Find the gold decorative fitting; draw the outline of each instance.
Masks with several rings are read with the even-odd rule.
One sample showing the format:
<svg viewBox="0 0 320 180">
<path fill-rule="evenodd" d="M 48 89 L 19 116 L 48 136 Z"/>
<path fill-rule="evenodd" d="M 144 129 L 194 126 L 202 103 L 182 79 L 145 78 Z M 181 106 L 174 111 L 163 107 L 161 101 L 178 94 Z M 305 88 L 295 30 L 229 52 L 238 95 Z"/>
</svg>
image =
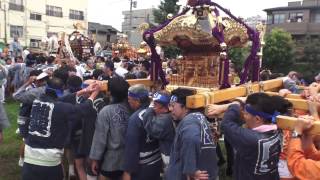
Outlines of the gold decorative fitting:
<svg viewBox="0 0 320 180">
<path fill-rule="evenodd" d="M 227 48 L 227 44 L 224 42 L 220 44 L 220 48 L 223 50 L 226 50 Z"/>
<path fill-rule="evenodd" d="M 259 84 L 259 90 L 260 92 L 264 92 L 264 82 L 260 81 Z"/>
<path fill-rule="evenodd" d="M 222 52 L 221 51 L 220 56 L 222 59 L 226 59 L 227 57 L 227 53 L 226 52 Z"/>
<path fill-rule="evenodd" d="M 171 20 L 173 18 L 173 14 L 169 13 L 167 16 L 167 19 Z"/>
<path fill-rule="evenodd" d="M 248 96 L 254 93 L 252 85 L 252 83 L 250 82 L 246 84 L 246 92 L 247 96 Z"/>
<path fill-rule="evenodd" d="M 206 4 L 202 6 L 205 8 L 207 9 L 211 6 Z"/>
<path fill-rule="evenodd" d="M 192 14 L 188 14 L 180 16 L 175 18 L 166 26 L 162 29 L 154 33 L 154 36 L 157 43 L 163 46 L 170 45 L 179 45 L 180 43 L 180 48 L 188 47 L 190 45 L 196 46 L 200 46 L 219 47 L 220 45 L 217 39 L 213 37 L 211 31 L 217 26 L 224 26 L 225 44 L 229 47 L 242 47 L 248 42 L 249 38 L 247 33 L 247 29 L 242 25 L 230 18 L 224 18 L 215 16 L 213 13 L 209 13 L 208 10 L 204 10 L 204 16 L 198 17 L 196 11 Z M 181 46 L 181 42 L 187 43 L 188 41 L 189 45 Z"/>
</svg>

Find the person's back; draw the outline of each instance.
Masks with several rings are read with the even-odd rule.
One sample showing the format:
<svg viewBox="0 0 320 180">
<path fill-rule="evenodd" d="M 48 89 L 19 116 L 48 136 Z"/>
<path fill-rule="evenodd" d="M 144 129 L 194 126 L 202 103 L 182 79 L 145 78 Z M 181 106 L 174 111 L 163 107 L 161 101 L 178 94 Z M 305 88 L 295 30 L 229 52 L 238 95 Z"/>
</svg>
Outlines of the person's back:
<svg viewBox="0 0 320 180">
<path fill-rule="evenodd" d="M 280 131 L 276 130 L 272 130 L 267 132 L 262 133 L 251 130 L 248 129 L 247 134 L 245 140 L 247 141 L 245 147 L 241 147 L 237 146 L 234 147 L 236 151 L 235 157 L 234 170 L 234 176 L 238 180 L 268 180 L 272 179 L 274 180 L 279 179 L 278 167 L 278 163 L 281 150 L 281 139 L 282 137 Z"/>
<path fill-rule="evenodd" d="M 129 105 L 125 102 L 114 104 L 105 106 L 100 112 L 96 124 L 96 128 L 92 144 L 90 155 L 90 159 L 101 160 L 102 157 L 102 170 L 107 171 L 123 170 L 123 164 L 124 158 L 123 158 L 125 142 L 125 136 L 128 124 L 128 120 L 130 115 Z M 102 146 L 99 142 L 101 138 L 102 138 L 107 140 L 102 148 L 98 146 Z"/>
<path fill-rule="evenodd" d="M 246 101 L 246 105 L 242 108 L 239 106 L 239 102 L 235 102 L 225 107 L 226 107 L 225 112 L 221 126 L 224 132 L 226 140 L 234 147 L 235 151 L 234 178 L 237 180 L 267 180 L 271 179 L 275 180 L 279 179 L 278 165 L 281 149 L 282 135 L 275 124 L 276 116 L 280 114 L 279 111 L 281 104 L 285 102 L 283 98 L 279 101 L 275 101 L 275 97 L 271 97 L 263 93 L 256 93 L 249 96 Z M 243 118 L 247 128 L 242 127 L 241 122 Z"/>
<path fill-rule="evenodd" d="M 191 113 L 184 117 L 182 121 L 179 124 L 176 129 L 176 135 L 174 140 L 174 144 L 172 148 L 168 170 L 166 177 L 167 180 L 177 180 L 175 179 L 183 180 L 187 179 L 187 174 L 193 174 L 196 170 L 207 171 L 210 180 L 216 179 L 218 172 L 216 152 L 216 146 L 213 140 L 209 126 L 208 122 L 203 114 L 199 113 Z"/>
<path fill-rule="evenodd" d="M 101 175 L 107 178 L 116 179 L 121 178 L 124 170 L 124 161 L 125 139 L 128 124 L 128 120 L 131 113 L 127 100 L 129 84 L 123 78 L 119 77 L 111 78 L 108 84 L 108 89 L 110 93 L 111 104 L 106 106 L 102 108 L 98 115 L 94 131 L 94 135 L 92 141 L 92 145 L 89 157 L 92 160 L 91 167 L 92 172 L 96 175 L 98 175 L 98 169 Z"/>
<path fill-rule="evenodd" d="M 86 114 L 86 109 L 92 108 L 92 102 L 98 92 L 93 92 L 87 101 L 79 105 L 72 105 L 68 103 L 59 102 L 58 99 L 63 93 L 63 83 L 61 79 L 53 78 L 48 81 L 45 94 L 41 96 L 33 102 L 29 121 L 29 125 L 25 131 L 28 132 L 25 141 L 26 144 L 25 149 L 25 156 L 22 175 L 22 179 L 26 180 L 47 179 L 50 177 L 53 179 L 60 179 L 63 177 L 61 165 L 61 161 L 63 153 L 64 146 L 68 137 L 69 125 L 69 120 L 81 119 L 79 118 Z M 91 90 L 85 89 L 69 96 L 79 96 Z"/>
<path fill-rule="evenodd" d="M 130 175 L 132 180 L 159 180 L 162 162 L 161 161 L 161 157 L 158 140 L 152 137 L 148 134 L 144 128 L 143 123 L 143 114 L 150 103 L 149 97 L 149 93 L 145 86 L 139 84 L 129 88 L 128 97 L 128 101 L 131 108 L 135 110 L 135 113 L 130 116 L 129 121 L 128 128 L 126 134 L 125 159 L 124 167 L 125 171 L 125 176 Z"/>
</svg>

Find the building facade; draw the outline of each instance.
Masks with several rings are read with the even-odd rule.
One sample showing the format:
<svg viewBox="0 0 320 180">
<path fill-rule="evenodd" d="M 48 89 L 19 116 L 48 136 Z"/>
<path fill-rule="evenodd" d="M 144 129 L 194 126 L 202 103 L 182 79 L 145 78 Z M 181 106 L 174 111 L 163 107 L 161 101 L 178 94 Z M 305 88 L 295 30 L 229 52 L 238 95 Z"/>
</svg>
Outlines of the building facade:
<svg viewBox="0 0 320 180">
<path fill-rule="evenodd" d="M 103 25 L 98 23 L 90 22 L 89 21 L 88 28 L 89 37 L 90 35 L 94 40 L 95 42 L 99 42 L 103 49 L 106 45 L 107 46 L 111 48 L 112 47 L 112 43 L 116 43 L 118 30 L 109 25 Z"/>
<path fill-rule="evenodd" d="M 75 29 L 75 24 L 81 26 L 81 33 L 87 34 L 88 25 L 87 18 L 87 12 L 88 0 L 71 1 L 67 0 L 0 0 L 1 7 L 0 16 L 0 41 L 9 43 L 12 42 L 14 37 L 18 37 L 20 42 L 23 46 L 35 48 L 39 47 L 42 39 L 54 35 L 58 35 L 64 32 L 68 34 L 72 33 Z"/>
<path fill-rule="evenodd" d="M 148 23 L 155 24 L 154 20 L 153 11 L 154 9 L 152 8 L 150 9 L 146 9 L 134 10 L 130 12 L 131 11 L 123 11 L 122 13 L 124 16 L 124 20 L 122 24 L 122 32 L 127 35 L 128 35 L 128 40 L 130 44 L 136 47 L 139 47 L 141 42 L 143 41 L 142 38 L 142 34 L 139 30 L 139 26 L 144 23 Z"/>
<path fill-rule="evenodd" d="M 293 38 L 298 39 L 303 38 L 307 35 L 316 36 L 320 35 L 320 0 L 306 0 L 302 1 L 289 2 L 287 7 L 279 7 L 267 9 L 263 10 L 267 13 L 267 32 L 270 32 L 274 28 L 278 27 L 283 29 L 292 34 Z"/>
</svg>

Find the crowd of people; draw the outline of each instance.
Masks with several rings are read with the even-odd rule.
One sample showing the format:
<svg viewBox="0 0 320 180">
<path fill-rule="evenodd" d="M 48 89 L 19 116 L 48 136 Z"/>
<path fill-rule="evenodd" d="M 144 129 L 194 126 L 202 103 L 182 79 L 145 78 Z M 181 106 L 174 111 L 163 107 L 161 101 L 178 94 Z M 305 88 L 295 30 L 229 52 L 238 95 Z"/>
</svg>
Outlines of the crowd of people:
<svg viewBox="0 0 320 180">
<path fill-rule="evenodd" d="M 219 167 L 225 163 L 219 143 L 220 133 L 217 129 L 221 128 L 227 149 L 227 174 L 237 180 L 267 180 L 288 179 L 319 180 L 320 164 L 319 137 L 306 133 L 313 125 L 314 117 L 298 114 L 294 111 L 291 103 L 281 96 L 270 96 L 264 93 L 251 94 L 246 98 L 239 98 L 222 105 L 209 105 L 207 118 L 204 114 L 204 108 L 192 109 L 186 106 L 187 97 L 197 94 L 194 90 L 181 88 L 168 92 L 164 90 L 154 92 L 141 84 L 129 85 L 126 79 L 148 78 L 150 66 L 149 60 L 133 61 L 128 58 L 117 58 L 92 57 L 83 62 L 79 62 L 75 59 L 61 59 L 51 56 L 36 56 L 30 52 L 23 56 L 1 57 L 0 68 L 0 88 L 1 92 L 0 115 L 0 144 L 3 138 L 2 130 L 10 125 L 3 106 L 7 97 L 11 96 L 17 101 L 21 103 L 17 120 L 19 128 L 17 132 L 21 139 L 20 165 L 22 166 L 22 180 L 63 180 L 67 170 L 70 177 L 76 176 L 79 180 L 101 179 L 122 180 L 185 180 L 189 179 L 202 180 L 219 180 Z M 317 82 L 300 91 L 296 72 L 291 72 L 284 80 L 285 90 L 280 91 L 280 95 L 285 96 L 290 93 L 301 93 L 311 101 L 319 103 L 320 76 L 315 77 Z M 284 131 L 277 128 L 276 116 L 280 115 L 299 116 L 294 132 Z M 100 80 L 108 80 L 108 92 L 102 92 Z M 175 71 L 174 61 L 167 63 L 172 66 L 171 71 Z M 68 169 L 62 167 L 66 160 L 69 165 Z M 220 114 L 224 114 L 222 119 L 217 118 Z M 85 83 L 88 79 L 97 81 Z"/>
</svg>

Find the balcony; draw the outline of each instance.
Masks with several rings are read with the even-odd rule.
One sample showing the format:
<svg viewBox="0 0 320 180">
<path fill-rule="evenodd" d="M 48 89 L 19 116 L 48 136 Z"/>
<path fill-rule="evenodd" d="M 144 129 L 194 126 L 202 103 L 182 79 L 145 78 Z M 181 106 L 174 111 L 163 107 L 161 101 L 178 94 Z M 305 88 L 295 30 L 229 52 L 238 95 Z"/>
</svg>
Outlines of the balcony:
<svg viewBox="0 0 320 180">
<path fill-rule="evenodd" d="M 292 22 L 294 23 L 289 23 L 273 24 L 267 25 L 267 32 L 269 32 L 274 28 L 279 28 L 283 29 L 288 32 L 294 35 L 302 35 L 307 33 L 308 31 L 308 23 L 302 22 Z"/>
<path fill-rule="evenodd" d="M 312 34 L 316 35 L 320 33 L 320 23 L 313 23 L 299 22 L 301 23 L 295 22 L 297 23 L 291 23 L 273 24 L 267 25 L 267 30 L 268 34 L 273 28 L 281 28 L 290 33 L 293 35 L 299 35 Z"/>
<path fill-rule="evenodd" d="M 308 26 L 308 32 L 311 34 L 315 35 L 319 35 L 320 33 L 320 23 L 309 23 Z"/>
<path fill-rule="evenodd" d="M 21 11 L 22 13 L 24 10 L 24 6 L 19 4 L 9 3 L 9 10 Z"/>
</svg>

